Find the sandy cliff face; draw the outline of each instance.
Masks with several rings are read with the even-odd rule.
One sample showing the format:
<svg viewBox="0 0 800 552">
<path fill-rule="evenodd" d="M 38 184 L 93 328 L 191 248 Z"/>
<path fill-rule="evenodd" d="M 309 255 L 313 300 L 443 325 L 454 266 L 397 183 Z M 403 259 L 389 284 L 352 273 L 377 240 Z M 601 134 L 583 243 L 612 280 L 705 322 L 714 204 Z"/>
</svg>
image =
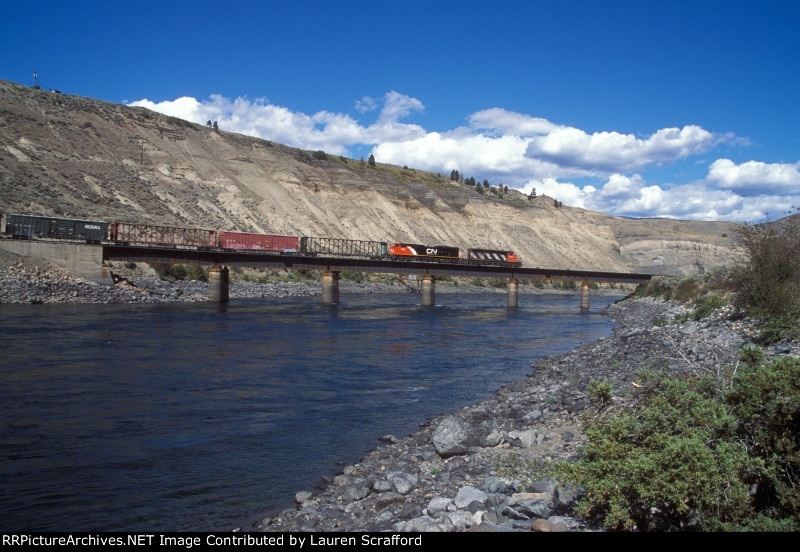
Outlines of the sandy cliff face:
<svg viewBox="0 0 800 552">
<path fill-rule="evenodd" d="M 379 164 L 375 168 L 355 160 L 331 156 L 321 160 L 310 152 L 194 124 L 146 110 L 40 90 L 0 81 L 0 211 L 7 211 L 273 233 L 451 245 L 462 247 L 508 248 L 517 252 L 528 267 L 667 273 L 695 273 L 729 261 L 731 243 L 729 224 L 628 220 L 567 207 L 555 208 L 552 198 L 539 197 L 532 201 L 514 190 L 506 195 L 480 194 L 442 175 Z"/>
</svg>

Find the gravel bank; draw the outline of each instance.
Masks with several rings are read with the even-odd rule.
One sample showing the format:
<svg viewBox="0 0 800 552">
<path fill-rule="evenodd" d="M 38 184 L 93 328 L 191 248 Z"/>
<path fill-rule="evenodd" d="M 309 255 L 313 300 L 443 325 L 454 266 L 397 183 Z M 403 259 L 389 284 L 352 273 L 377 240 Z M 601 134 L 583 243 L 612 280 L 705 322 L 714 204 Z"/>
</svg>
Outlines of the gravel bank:
<svg viewBox="0 0 800 552">
<path fill-rule="evenodd" d="M 0 252 L 0 304 L 85 303 L 155 303 L 198 302 L 207 301 L 208 288 L 206 283 L 192 280 L 170 282 L 159 279 L 151 269 L 126 270 L 120 265 L 111 267 L 116 285 L 101 284 L 80 278 L 47 263 Z M 277 282 L 271 283 L 231 282 L 229 295 L 231 299 L 276 297 L 301 297 L 321 295 L 321 282 Z M 400 282 L 393 284 L 363 283 L 341 280 L 339 291 L 343 294 L 378 293 L 409 293 L 417 290 Z"/>
</svg>

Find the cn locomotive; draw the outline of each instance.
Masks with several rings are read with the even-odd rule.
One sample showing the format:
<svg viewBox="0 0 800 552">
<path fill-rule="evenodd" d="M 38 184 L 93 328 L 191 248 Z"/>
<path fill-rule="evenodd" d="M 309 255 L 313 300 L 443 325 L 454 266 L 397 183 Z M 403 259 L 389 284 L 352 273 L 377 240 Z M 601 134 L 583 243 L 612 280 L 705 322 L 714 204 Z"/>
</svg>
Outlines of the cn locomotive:
<svg viewBox="0 0 800 552">
<path fill-rule="evenodd" d="M 107 243 L 123 245 L 205 250 L 218 250 L 260 253 L 296 254 L 305 256 L 358 257 L 378 260 L 415 261 L 502 265 L 522 265 L 515 252 L 504 250 L 482 249 L 466 249 L 464 256 L 458 247 L 439 245 L 430 246 L 418 244 L 318 237 L 264 234 L 177 227 L 123 222 L 111 222 L 65 218 L 0 213 L 0 232 L 5 236 L 18 239 L 43 239 L 77 241 L 96 244 Z"/>
</svg>

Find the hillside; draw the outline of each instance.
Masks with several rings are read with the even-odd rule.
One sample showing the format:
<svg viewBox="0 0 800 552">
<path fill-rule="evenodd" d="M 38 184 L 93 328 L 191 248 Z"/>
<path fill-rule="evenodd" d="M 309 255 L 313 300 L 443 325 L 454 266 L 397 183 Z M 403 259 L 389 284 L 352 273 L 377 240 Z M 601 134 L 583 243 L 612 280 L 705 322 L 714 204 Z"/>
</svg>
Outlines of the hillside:
<svg viewBox="0 0 800 552">
<path fill-rule="evenodd" d="M 541 197 L 532 200 L 513 190 L 501 197 L 492 193 L 480 194 L 444 175 L 378 163 L 374 166 L 338 156 L 327 156 L 168 117 L 149 110 L 45 91 L 0 80 L 0 211 L 287 234 L 452 245 L 462 247 L 508 248 L 517 252 L 528 267 L 691 274 L 729 262 L 733 243 L 730 223 L 619 218 L 570 207 L 555 208 L 553 198 Z"/>
</svg>

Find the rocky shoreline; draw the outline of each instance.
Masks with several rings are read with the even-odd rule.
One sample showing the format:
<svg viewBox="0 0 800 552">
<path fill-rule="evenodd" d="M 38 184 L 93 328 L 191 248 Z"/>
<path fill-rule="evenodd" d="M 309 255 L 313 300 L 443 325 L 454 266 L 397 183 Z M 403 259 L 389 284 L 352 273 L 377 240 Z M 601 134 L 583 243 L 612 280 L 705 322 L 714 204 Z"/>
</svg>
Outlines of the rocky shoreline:
<svg viewBox="0 0 800 552">
<path fill-rule="evenodd" d="M 166 281 L 143 270 L 129 271 L 118 265 L 112 268 L 114 285 L 102 284 L 80 278 L 47 263 L 0 252 L 0 304 L 102 303 L 106 304 L 129 303 L 157 303 L 202 302 L 207 300 L 208 288 L 206 283 L 192 280 Z M 276 297 L 304 297 L 321 295 L 321 283 L 312 281 L 259 283 L 249 282 L 231 282 L 230 287 L 230 299 L 238 299 Z M 408 293 L 417 290 L 403 283 L 387 284 L 366 282 L 362 283 L 341 280 L 340 292 L 344 294 L 377 293 Z"/>
<path fill-rule="evenodd" d="M 752 343 L 755 333 L 750 321 L 733 319 L 730 309 L 723 309 L 706 319 L 679 324 L 669 323 L 686 311 L 680 304 L 656 299 L 626 299 L 607 307 L 608 314 L 617 322 L 612 336 L 585 344 L 568 353 L 543 359 L 533 366 L 534 372 L 526 380 L 503 386 L 492 399 L 425 423 L 418 432 L 405 437 L 383 436 L 384 443 L 356 464 L 346 466 L 333 480 L 323 480 L 321 488 L 300 490 L 295 497 L 297 506 L 270 515 L 237 530 L 273 532 L 282 531 L 368 532 L 383 531 L 413 532 L 510 531 L 562 532 L 602 530 L 590 521 L 574 517 L 573 509 L 580 495 L 579 489 L 564 487 L 546 475 L 550 462 L 574 458 L 586 440 L 581 430 L 583 417 L 596 415 L 587 390 L 590 380 L 612 382 L 615 401 L 623 401 L 631 393 L 640 370 L 662 368 L 676 373 L 717 371 L 736 364 L 738 349 Z M 797 342 L 766 351 L 772 355 L 798 354 L 800 347 Z"/>
</svg>

